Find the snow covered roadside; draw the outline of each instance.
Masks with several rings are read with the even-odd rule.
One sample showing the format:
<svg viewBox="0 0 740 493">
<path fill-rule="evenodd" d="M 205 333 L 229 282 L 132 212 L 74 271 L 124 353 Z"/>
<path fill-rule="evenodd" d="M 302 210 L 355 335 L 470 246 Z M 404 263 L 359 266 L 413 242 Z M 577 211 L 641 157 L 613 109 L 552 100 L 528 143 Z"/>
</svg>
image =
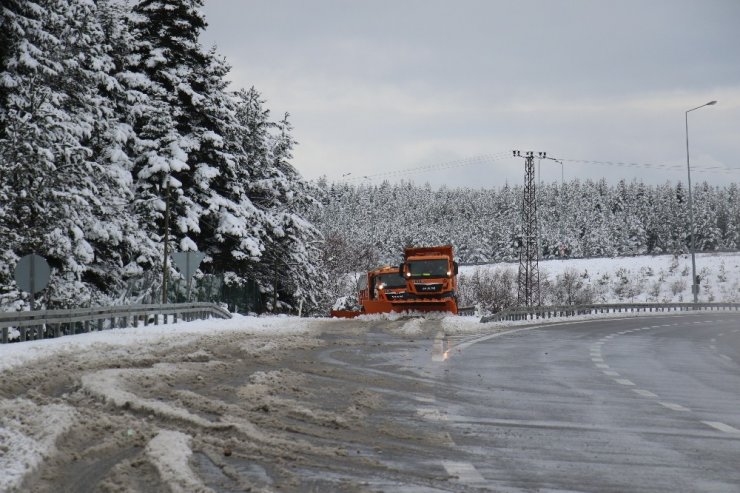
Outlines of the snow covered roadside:
<svg viewBox="0 0 740 493">
<path fill-rule="evenodd" d="M 91 358 L 107 359 L 122 355 L 146 355 L 149 348 L 172 349 L 189 344 L 201 337 L 227 336 L 236 333 L 283 336 L 307 334 L 314 320 L 302 318 L 280 316 L 272 317 L 248 317 L 236 316 L 228 321 L 219 319 L 163 325 L 109 330 L 45 340 L 0 345 L 0 374 L 5 381 L 11 381 L 18 372 L 25 371 L 22 366 L 53 357 L 70 358 L 84 352 Z M 64 404 L 37 404 L 30 400 L 18 397 L 13 399 L 0 399 L 0 491 L 15 491 L 20 487 L 25 476 L 54 454 L 57 439 L 68 431 L 78 419 L 75 409 Z M 136 371 L 129 369 L 110 369 L 83 376 L 82 385 L 91 393 L 98 393 L 106 400 L 130 400 L 153 412 L 172 414 L 181 419 L 203 421 L 184 410 L 174 408 L 157 401 L 140 399 L 120 388 L 117 377 L 123 373 Z M 177 455 L 182 448 L 174 447 L 169 458 L 162 451 L 174 441 L 183 442 L 183 436 L 164 433 L 152 442 L 149 454 L 162 459 L 153 462 L 161 472 L 173 471 L 186 459 Z M 172 484 L 181 486 L 181 491 L 201 490 L 184 476 Z M 258 347 L 253 351 L 270 350 L 275 342 L 268 342 L 264 348 Z"/>
<path fill-rule="evenodd" d="M 230 319 L 213 319 L 209 320 L 132 328 L 114 329 L 52 339 L 0 345 L 0 373 L 5 374 L 12 368 L 59 353 L 66 352 L 72 353 L 93 348 L 98 345 L 104 345 L 108 351 L 113 346 L 137 346 L 143 344 L 170 344 L 174 346 L 188 344 L 199 336 L 240 331 L 247 331 L 255 333 L 295 334 L 308 332 L 312 319 L 282 316 L 266 317 L 247 317 L 235 315 Z"/>
</svg>

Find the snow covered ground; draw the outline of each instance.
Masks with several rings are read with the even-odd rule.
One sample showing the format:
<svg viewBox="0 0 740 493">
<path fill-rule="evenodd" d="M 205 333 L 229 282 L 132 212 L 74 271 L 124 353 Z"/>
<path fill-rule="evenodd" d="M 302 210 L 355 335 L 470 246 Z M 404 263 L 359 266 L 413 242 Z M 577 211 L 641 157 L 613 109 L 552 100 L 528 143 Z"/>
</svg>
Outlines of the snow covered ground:
<svg viewBox="0 0 740 493">
<path fill-rule="evenodd" d="M 649 256 L 556 260 L 547 260 L 539 262 L 541 278 L 553 280 L 569 271 L 575 272 L 584 284 L 594 289 L 595 302 L 604 303 L 637 302 L 686 302 L 694 300 L 691 291 L 691 255 L 661 255 Z M 701 279 L 699 300 L 709 302 L 740 302 L 740 253 L 704 253 L 696 255 L 696 270 Z M 513 269 L 515 274 L 519 265 L 514 262 L 479 266 L 461 266 L 461 274 L 470 275 L 477 269 Z"/>
<path fill-rule="evenodd" d="M 255 336 L 268 335 L 267 341 L 263 341 L 262 350 L 271 350 L 271 340 L 291 335 L 307 333 L 312 320 L 291 317 L 235 317 L 229 320 L 213 320 L 144 327 L 109 330 L 45 340 L 0 345 L 0 373 L 2 383 L 9 384 L 20 375 L 33 371 L 27 368 L 38 362 L 51 360 L 74 361 L 83 355 L 85 366 L 104 367 L 107 362 L 165 352 L 174 353 L 203 337 L 224 337 L 229 334 L 242 333 Z M 11 396 L 4 392 L 5 397 L 0 400 L 0 453 L 0 492 L 19 490 L 25 475 L 54 453 L 56 440 L 70 429 L 73 423 L 80 418 L 74 408 L 62 403 L 51 402 L 39 404 L 30 399 Z M 150 442 L 147 451 L 162 475 L 177 475 L 182 491 L 194 491 L 190 475 L 176 469 L 182 467 L 187 441 L 180 433 L 164 431 Z M 160 402 L 143 400 L 117 387 L 122 375 L 104 369 L 84 376 L 82 384 L 92 394 L 96 393 L 113 402 L 130 400 L 134 406 L 149 407 L 152 412 L 169 413 L 181 418 L 196 418 L 179 409 L 173 409 Z M 161 366 L 152 373 L 169 374 L 173 371 Z M 197 353 L 191 357 L 197 359 Z"/>
<path fill-rule="evenodd" d="M 99 441 L 101 432 L 105 438 L 97 445 L 101 451 L 121 446 L 128 441 L 143 449 L 153 470 L 174 491 L 209 491 L 189 468 L 190 444 L 199 434 L 194 430 L 230 430 L 271 447 L 296 448 L 298 444 L 283 443 L 279 437 L 265 433 L 232 408 L 226 418 L 213 420 L 204 409 L 214 403 L 190 391 L 172 388 L 173 380 L 188 386 L 203 385 L 210 372 L 219 372 L 219 366 L 239 361 L 267 360 L 292 349 L 310 349 L 318 345 L 316 335 L 331 330 L 345 331 L 346 320 L 312 319 L 282 316 L 252 317 L 236 316 L 229 320 L 213 320 L 111 330 L 37 341 L 0 345 L 0 471 L 0 491 L 22 491 L 30 474 L 44 464 L 46 468 L 71 452 L 59 449 L 60 438 Z M 253 372 L 248 378 L 249 384 L 238 389 L 239 396 L 249 402 L 266 402 L 265 406 L 277 405 L 272 393 L 275 388 L 299 388 L 301 377 L 290 371 Z M 400 336 L 419 336 L 422 330 L 421 320 L 374 316 L 351 322 L 356 330 L 380 324 L 394 325 L 390 331 Z M 436 317 L 444 327 L 457 334 L 481 331 L 481 325 L 476 317 Z M 301 404 L 282 402 L 294 414 L 304 415 L 313 420 L 342 423 L 349 418 L 340 414 L 326 416 Z M 136 479 L 128 472 L 118 472 L 110 488 L 132 487 Z M 149 420 L 122 418 L 119 411 L 107 413 L 112 409 L 149 416 Z M 240 356 L 237 360 L 216 354 L 220 351 L 232 351 Z M 153 420 L 170 424 L 171 429 L 152 425 Z M 223 403 L 218 399 L 217 411 L 223 414 Z"/>
</svg>

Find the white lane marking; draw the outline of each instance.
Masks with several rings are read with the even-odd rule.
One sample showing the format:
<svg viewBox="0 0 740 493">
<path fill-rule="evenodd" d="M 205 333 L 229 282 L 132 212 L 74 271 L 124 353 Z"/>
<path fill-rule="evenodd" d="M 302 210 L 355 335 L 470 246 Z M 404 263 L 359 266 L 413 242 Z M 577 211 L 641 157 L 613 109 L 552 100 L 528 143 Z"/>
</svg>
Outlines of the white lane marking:
<svg viewBox="0 0 740 493">
<path fill-rule="evenodd" d="M 614 379 L 614 381 L 622 385 L 629 386 L 634 386 L 635 384 L 629 380 L 628 379 L 624 379 L 620 378 L 618 379 Z"/>
<path fill-rule="evenodd" d="M 722 354 L 720 354 L 720 358 L 721 357 L 726 360 L 728 361 L 732 361 L 734 360 L 730 357 L 726 355 Z"/>
<path fill-rule="evenodd" d="M 431 403 L 435 403 L 436 401 L 436 397 L 432 396 L 428 397 L 422 396 L 416 396 L 415 399 L 420 402 Z"/>
<path fill-rule="evenodd" d="M 594 363 L 604 363 L 604 359 L 601 357 L 593 357 L 591 358 Z"/>
<path fill-rule="evenodd" d="M 598 363 L 594 365 L 597 366 L 595 367 L 602 369 L 608 369 L 610 368 L 609 365 L 608 365 L 604 363 Z"/>
<path fill-rule="evenodd" d="M 709 346 L 710 348 L 711 349 L 716 351 L 717 349 L 716 345 L 713 344 Z"/>
<path fill-rule="evenodd" d="M 619 376 L 621 375 L 617 372 L 612 370 L 604 370 L 603 373 L 608 376 Z"/>
<path fill-rule="evenodd" d="M 448 432 L 443 432 L 442 434 L 441 432 L 442 441 L 445 445 L 450 446 L 457 446 Z"/>
<path fill-rule="evenodd" d="M 638 394 L 646 397 L 657 398 L 658 396 L 654 393 L 650 391 L 641 389 L 633 389 L 634 392 Z"/>
<path fill-rule="evenodd" d="M 715 338 L 711 338 L 710 341 L 712 343 L 716 343 L 716 339 Z"/>
<path fill-rule="evenodd" d="M 485 480 L 477 470 L 471 463 L 451 461 L 442 461 L 442 464 L 448 474 L 452 476 L 456 476 L 460 482 L 471 483 L 476 483 L 485 482 Z"/>
<path fill-rule="evenodd" d="M 716 335 L 719 337 L 720 337 L 724 336 L 724 332 L 721 332 Z"/>
<path fill-rule="evenodd" d="M 727 433 L 740 434 L 740 429 L 735 428 L 731 426 L 720 422 L 708 421 L 702 421 L 702 423 L 719 430 Z"/>
<path fill-rule="evenodd" d="M 433 407 L 431 408 L 418 408 L 416 413 L 424 419 L 431 421 L 447 421 L 448 419 L 447 415 L 443 413 L 438 409 Z"/>
<path fill-rule="evenodd" d="M 691 409 L 685 407 L 678 404 L 666 402 L 659 402 L 659 404 L 669 409 L 676 411 L 689 412 L 690 410 Z"/>
</svg>

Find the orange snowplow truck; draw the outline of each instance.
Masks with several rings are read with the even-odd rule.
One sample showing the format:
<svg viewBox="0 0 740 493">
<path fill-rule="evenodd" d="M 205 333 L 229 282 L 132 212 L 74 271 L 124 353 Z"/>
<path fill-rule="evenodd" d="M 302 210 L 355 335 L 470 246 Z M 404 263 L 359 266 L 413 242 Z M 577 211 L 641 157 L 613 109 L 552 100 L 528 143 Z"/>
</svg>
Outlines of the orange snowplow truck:
<svg viewBox="0 0 740 493">
<path fill-rule="evenodd" d="M 398 272 L 406 281 L 406 292 L 403 299 L 391 300 L 395 311 L 444 311 L 458 314 L 457 297 L 457 283 L 458 265 L 453 258 L 453 245 L 431 247 L 409 247 L 404 250 L 404 262 L 400 264 Z"/>
<path fill-rule="evenodd" d="M 406 282 L 404 278 L 400 276 L 397 267 L 385 266 L 368 272 L 366 278 L 362 278 L 358 290 L 358 300 L 360 304 L 359 310 L 331 310 L 331 317 L 350 318 L 366 314 L 389 313 L 395 310 L 392 301 L 405 298 Z"/>
</svg>

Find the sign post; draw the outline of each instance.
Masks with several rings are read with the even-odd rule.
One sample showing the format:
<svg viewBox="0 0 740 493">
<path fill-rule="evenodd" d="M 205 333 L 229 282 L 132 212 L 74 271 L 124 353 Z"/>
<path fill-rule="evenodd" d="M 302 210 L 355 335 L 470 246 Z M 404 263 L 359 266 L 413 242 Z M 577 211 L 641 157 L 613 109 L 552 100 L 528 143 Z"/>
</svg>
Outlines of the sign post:
<svg viewBox="0 0 740 493">
<path fill-rule="evenodd" d="M 192 276 L 194 275 L 205 256 L 205 253 L 197 251 L 186 251 L 184 252 L 174 252 L 171 256 L 181 274 L 183 275 L 188 284 L 187 293 L 187 299 L 190 303 L 192 280 Z"/>
<path fill-rule="evenodd" d="M 34 253 L 25 256 L 20 259 L 15 269 L 15 280 L 20 289 L 30 293 L 30 311 L 34 311 L 35 293 L 42 291 L 48 284 L 50 276 L 50 268 L 46 260 L 42 257 Z"/>
</svg>

